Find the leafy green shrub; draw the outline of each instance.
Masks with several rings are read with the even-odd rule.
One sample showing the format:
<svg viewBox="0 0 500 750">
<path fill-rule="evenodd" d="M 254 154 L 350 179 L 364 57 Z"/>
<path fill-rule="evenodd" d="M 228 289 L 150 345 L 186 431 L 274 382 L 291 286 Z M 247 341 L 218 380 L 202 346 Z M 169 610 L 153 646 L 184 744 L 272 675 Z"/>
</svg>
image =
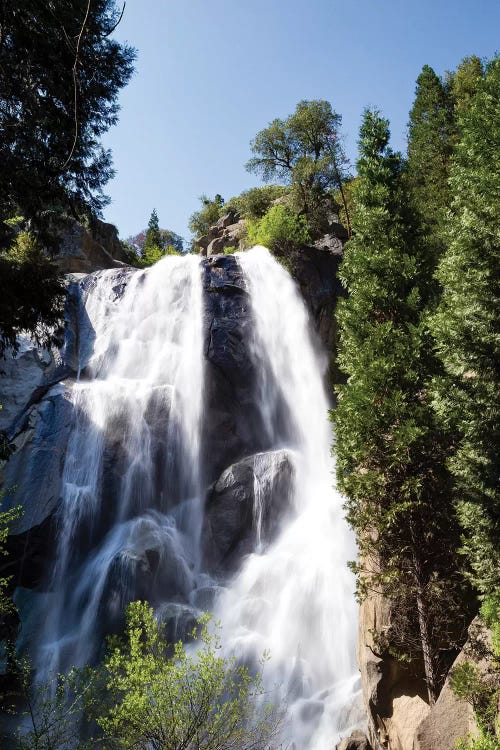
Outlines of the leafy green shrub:
<svg viewBox="0 0 500 750">
<path fill-rule="evenodd" d="M 202 206 L 199 210 L 194 212 L 189 219 L 189 228 L 192 233 L 197 236 L 203 235 L 208 231 L 209 227 L 216 223 L 221 216 L 224 210 L 225 201 L 220 194 L 216 194 L 214 199 L 209 199 L 205 194 L 201 194 L 200 199 Z"/>
<path fill-rule="evenodd" d="M 262 245 L 277 253 L 285 251 L 289 248 L 310 242 L 311 238 L 307 221 L 304 216 L 297 216 L 288 208 L 281 204 L 273 206 L 260 220 L 248 220 L 248 238 L 250 245 Z"/>
<path fill-rule="evenodd" d="M 159 748 L 174 750 L 230 750 L 236 747 L 243 750 L 259 747 L 268 747 L 279 728 L 282 712 L 273 706 L 260 704 L 263 690 L 259 676 L 252 676 L 246 666 L 239 665 L 234 658 L 225 658 L 219 654 L 220 646 L 218 636 L 209 632 L 207 616 L 191 634 L 200 641 L 196 650 L 187 647 L 180 641 L 175 644 L 167 644 L 162 627 L 155 619 L 152 610 L 146 602 L 135 601 L 128 607 L 126 632 L 123 638 L 110 639 L 110 647 L 101 667 L 102 675 L 94 684 L 105 686 L 104 701 L 99 693 L 89 696 L 90 713 L 103 733 L 103 747 L 109 750 Z"/>
<path fill-rule="evenodd" d="M 460 739 L 457 745 L 457 750 L 500 750 L 500 742 L 499 738 L 490 735 L 488 736 L 481 734 L 478 738 L 470 737 L 467 739 Z"/>
<path fill-rule="evenodd" d="M 252 188 L 229 200 L 226 205 L 228 209 L 232 208 L 238 212 L 242 218 L 255 219 L 261 218 L 270 208 L 274 200 L 283 197 L 289 193 L 289 188 L 278 185 L 268 185 L 260 187 Z"/>
<path fill-rule="evenodd" d="M 234 246 L 228 246 L 224 248 L 223 253 L 225 255 L 231 255 L 238 251 L 239 249 L 238 247 Z"/>
</svg>

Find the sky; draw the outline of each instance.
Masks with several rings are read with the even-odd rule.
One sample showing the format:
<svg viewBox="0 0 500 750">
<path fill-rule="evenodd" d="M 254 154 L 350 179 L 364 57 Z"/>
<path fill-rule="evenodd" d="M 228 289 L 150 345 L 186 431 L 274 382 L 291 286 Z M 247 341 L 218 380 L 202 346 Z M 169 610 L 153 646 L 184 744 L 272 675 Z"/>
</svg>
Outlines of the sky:
<svg viewBox="0 0 500 750">
<path fill-rule="evenodd" d="M 424 63 L 430 65 L 440 75 L 455 68 L 463 57 L 474 54 L 490 59 L 500 48 L 500 0 L 275 0 L 127 0 L 124 16 L 114 36 L 137 48 L 136 74 L 120 95 L 120 121 L 104 138 L 104 145 L 112 150 L 116 176 L 105 188 L 112 202 L 104 211 L 104 219 L 116 224 L 123 239 L 145 228 L 154 207 L 158 213 L 161 226 L 189 238 L 189 215 L 200 206 L 199 196 L 220 194 L 226 199 L 260 183 L 259 177 L 245 171 L 252 138 L 273 119 L 291 114 L 300 100 L 327 99 L 341 116 L 348 156 L 355 162 L 358 131 L 364 107 L 375 106 L 390 120 L 393 149 L 405 150 L 406 125 L 414 94 L 416 79 Z"/>
</svg>

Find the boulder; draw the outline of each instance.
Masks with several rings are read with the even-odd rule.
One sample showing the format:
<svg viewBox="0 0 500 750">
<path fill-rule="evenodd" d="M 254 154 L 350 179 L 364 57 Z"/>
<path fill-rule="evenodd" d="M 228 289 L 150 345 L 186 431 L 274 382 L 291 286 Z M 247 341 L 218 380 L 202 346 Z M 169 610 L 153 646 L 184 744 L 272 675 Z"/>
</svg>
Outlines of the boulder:
<svg viewBox="0 0 500 750">
<path fill-rule="evenodd" d="M 119 267 L 127 263 L 126 256 L 119 241 L 116 227 L 97 220 L 91 228 L 86 228 L 75 220 L 68 219 L 60 233 L 60 237 L 58 251 L 55 257 L 55 261 L 63 273 L 90 273 L 100 269 Z"/>
<path fill-rule="evenodd" d="M 336 746 L 336 750 L 372 750 L 369 740 L 363 732 L 359 731 L 354 731 L 350 736 L 341 740 Z"/>
<path fill-rule="evenodd" d="M 202 534 L 204 559 L 210 569 L 226 571 L 234 568 L 244 554 L 250 552 L 261 544 L 266 544 L 274 537 L 284 514 L 289 507 L 295 472 L 292 454 L 283 449 L 250 456 L 227 468 L 209 491 L 205 512 L 205 520 Z"/>
<path fill-rule="evenodd" d="M 479 733 L 477 724 L 472 706 L 467 702 L 458 698 L 451 689 L 449 674 L 435 704 L 418 726 L 416 730 L 413 750 L 433 750 L 438 747 L 442 750 L 455 750 L 458 740 L 469 735 L 477 737 Z M 491 645 L 491 633 L 480 618 L 476 618 L 469 628 L 467 641 L 453 664 L 453 669 L 468 661 L 474 663 L 486 682 L 493 676 L 493 680 L 497 683 L 497 667 L 494 660 Z"/>
</svg>

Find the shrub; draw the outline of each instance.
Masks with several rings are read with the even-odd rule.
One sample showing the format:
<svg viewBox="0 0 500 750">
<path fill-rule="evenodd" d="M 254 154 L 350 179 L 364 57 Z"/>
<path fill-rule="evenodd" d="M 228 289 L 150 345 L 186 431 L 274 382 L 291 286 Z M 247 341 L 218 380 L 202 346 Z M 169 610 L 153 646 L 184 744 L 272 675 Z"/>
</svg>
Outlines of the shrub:
<svg viewBox="0 0 500 750">
<path fill-rule="evenodd" d="M 310 231 L 305 217 L 296 215 L 288 208 L 281 203 L 272 207 L 260 220 L 248 221 L 248 238 L 250 245 L 262 245 L 275 252 L 281 253 L 292 247 L 306 244 L 311 241 Z"/>
</svg>

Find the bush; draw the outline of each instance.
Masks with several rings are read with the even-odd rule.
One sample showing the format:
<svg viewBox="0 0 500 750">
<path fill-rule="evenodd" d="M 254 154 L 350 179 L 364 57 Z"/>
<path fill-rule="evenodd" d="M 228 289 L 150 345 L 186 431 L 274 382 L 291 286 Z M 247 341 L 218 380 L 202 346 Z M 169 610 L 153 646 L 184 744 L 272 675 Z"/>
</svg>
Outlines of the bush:
<svg viewBox="0 0 500 750">
<path fill-rule="evenodd" d="M 303 244 L 307 244 L 312 240 L 307 222 L 304 216 L 297 216 L 286 206 L 279 204 L 272 207 L 260 220 L 248 221 L 248 238 L 250 245 L 262 245 L 277 253 L 285 252 L 289 249 Z"/>
<path fill-rule="evenodd" d="M 237 211 L 242 218 L 253 219 L 251 220 L 262 218 L 272 205 L 273 201 L 286 195 L 289 193 L 289 188 L 277 185 L 265 185 L 267 186 L 253 188 L 243 192 L 242 194 L 232 199 L 226 204 L 226 208 L 231 208 Z"/>
<path fill-rule="evenodd" d="M 200 622 L 200 627 L 190 635 L 199 639 L 199 649 L 188 648 L 180 641 L 172 645 L 166 642 L 162 627 L 155 619 L 152 610 L 146 603 L 137 601 L 128 607 L 126 633 L 123 639 L 116 637 L 110 641 L 110 648 L 101 668 L 102 674 L 94 684 L 105 685 L 105 695 L 90 696 L 90 710 L 103 733 L 103 747 L 110 750 L 160 748 L 171 750 L 249 750 L 268 746 L 276 735 L 281 721 L 281 711 L 262 702 L 263 692 L 259 676 L 252 676 L 247 667 L 238 665 L 235 659 L 221 656 L 218 638 L 208 631 L 208 617 Z"/>
</svg>

